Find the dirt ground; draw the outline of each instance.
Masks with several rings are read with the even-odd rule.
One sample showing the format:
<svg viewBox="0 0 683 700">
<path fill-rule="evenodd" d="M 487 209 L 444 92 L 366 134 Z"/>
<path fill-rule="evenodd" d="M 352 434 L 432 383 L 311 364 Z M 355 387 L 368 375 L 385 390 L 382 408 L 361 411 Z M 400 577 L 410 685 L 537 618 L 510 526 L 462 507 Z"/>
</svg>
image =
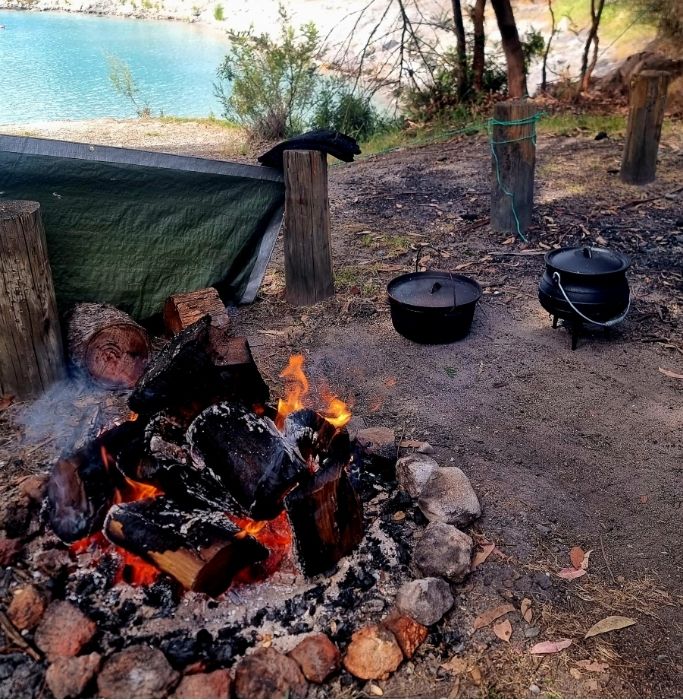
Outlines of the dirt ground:
<svg viewBox="0 0 683 700">
<path fill-rule="evenodd" d="M 497 550 L 457 591 L 456 606 L 437 629 L 463 663 L 444 669 L 429 645 L 380 688 L 388 697 L 537 696 L 655 697 L 680 696 L 683 678 L 683 589 L 680 521 L 683 514 L 683 380 L 663 375 L 661 368 L 683 375 L 683 193 L 670 194 L 683 184 L 683 129 L 680 124 L 662 140 L 657 182 L 642 188 L 622 186 L 616 173 L 623 143 L 618 137 L 595 141 L 592 133 L 539 139 L 536 208 L 528 246 L 491 231 L 488 222 L 490 156 L 484 138 L 473 137 L 373 157 L 329 168 L 337 296 L 316 306 L 296 309 L 285 303 L 281 240 L 257 303 L 236 311 L 237 332 L 248 334 L 257 360 L 277 396 L 280 372 L 291 353 L 302 352 L 314 386 L 325 384 L 353 405 L 355 414 L 367 425 L 388 425 L 402 438 L 429 441 L 439 463 L 458 465 L 469 475 L 485 510 L 474 534 L 497 544 Z M 553 329 L 535 294 L 546 248 L 580 243 L 608 245 L 633 257 L 629 278 L 634 298 L 629 319 L 606 339 L 601 332 L 585 335 L 574 353 L 566 329 Z M 423 346 L 406 341 L 393 330 L 385 297 L 386 282 L 414 265 L 416 249 L 425 243 L 435 247 L 423 256 L 428 267 L 458 270 L 477 279 L 485 289 L 469 338 L 451 345 Z M 494 605 L 531 599 L 533 622 L 511 613 L 512 637 L 507 643 L 496 638 L 489 629 L 473 631 L 472 619 Z M 587 576 L 567 582 L 556 575 L 568 563 L 571 546 L 592 550 Z M 630 628 L 583 640 L 586 630 L 607 615 L 623 615 L 637 621 Z M 569 649 L 543 658 L 528 653 L 533 642 L 572 638 Z M 363 696 L 376 691 L 341 678 L 327 695 Z M 581 660 L 608 665 L 588 668 Z"/>
</svg>

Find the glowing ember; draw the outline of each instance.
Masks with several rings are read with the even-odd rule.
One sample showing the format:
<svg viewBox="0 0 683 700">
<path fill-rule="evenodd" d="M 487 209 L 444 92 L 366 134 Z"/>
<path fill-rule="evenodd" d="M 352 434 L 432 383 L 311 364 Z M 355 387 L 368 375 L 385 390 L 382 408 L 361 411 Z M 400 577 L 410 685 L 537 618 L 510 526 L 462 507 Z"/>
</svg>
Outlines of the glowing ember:
<svg viewBox="0 0 683 700">
<path fill-rule="evenodd" d="M 309 382 L 303 370 L 304 355 L 292 355 L 287 366 L 279 376 L 286 380 L 286 389 L 285 398 L 279 400 L 277 417 L 275 422 L 278 428 L 282 429 L 286 416 L 293 412 L 305 408 L 309 391 Z M 349 406 L 340 399 L 326 390 L 322 390 L 321 394 L 327 405 L 318 411 L 321 415 L 336 428 L 342 428 L 348 423 L 352 416 Z"/>
</svg>

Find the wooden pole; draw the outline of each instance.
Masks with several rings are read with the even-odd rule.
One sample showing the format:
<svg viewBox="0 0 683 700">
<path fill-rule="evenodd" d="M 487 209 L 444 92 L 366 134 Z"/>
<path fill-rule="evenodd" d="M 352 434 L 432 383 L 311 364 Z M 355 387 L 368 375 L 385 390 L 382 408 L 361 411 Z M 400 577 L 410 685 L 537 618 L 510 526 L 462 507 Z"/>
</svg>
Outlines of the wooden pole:
<svg viewBox="0 0 683 700">
<path fill-rule="evenodd" d="M 626 140 L 620 174 L 621 180 L 626 183 L 635 184 L 645 184 L 655 180 L 657 155 L 664 115 L 670 74 L 664 71 L 647 70 L 635 75 L 631 83 L 630 98 L 630 109 L 628 121 Z"/>
<path fill-rule="evenodd" d="M 27 201 L 0 201 L 0 395 L 13 395 L 19 398 L 35 397 L 57 380 L 65 375 L 64 354 L 53 285 L 39 203 Z"/>
<path fill-rule="evenodd" d="M 533 121 L 517 125 L 506 125 L 505 123 L 531 119 L 537 113 L 536 104 L 527 100 L 512 100 L 498 103 L 494 107 L 494 122 L 492 130 L 492 184 L 491 207 L 491 227 L 494 232 L 518 233 L 515 217 L 516 212 L 521 232 L 525 233 L 531 222 L 533 203 L 536 147 L 534 138 L 535 125 Z"/>
<path fill-rule="evenodd" d="M 288 303 L 295 305 L 311 305 L 334 294 L 334 278 L 331 249 L 326 154 L 316 151 L 292 151 L 284 151 L 284 170 L 286 193 L 284 227 L 286 296 Z"/>
</svg>

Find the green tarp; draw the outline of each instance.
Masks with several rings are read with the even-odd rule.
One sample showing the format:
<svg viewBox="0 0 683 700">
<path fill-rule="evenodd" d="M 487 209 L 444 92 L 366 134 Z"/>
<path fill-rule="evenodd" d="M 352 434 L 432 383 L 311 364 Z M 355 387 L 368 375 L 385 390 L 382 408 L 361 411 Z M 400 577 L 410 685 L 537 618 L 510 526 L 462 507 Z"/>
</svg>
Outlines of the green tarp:
<svg viewBox="0 0 683 700">
<path fill-rule="evenodd" d="M 0 136 L 0 199 L 38 200 L 41 206 L 58 305 L 62 312 L 78 301 L 108 302 L 141 319 L 159 312 L 168 295 L 216 285 L 224 299 L 246 304 L 254 299 L 273 248 L 282 219 L 284 187 L 281 173 L 269 168 L 140 151 L 40 139 Z"/>
</svg>

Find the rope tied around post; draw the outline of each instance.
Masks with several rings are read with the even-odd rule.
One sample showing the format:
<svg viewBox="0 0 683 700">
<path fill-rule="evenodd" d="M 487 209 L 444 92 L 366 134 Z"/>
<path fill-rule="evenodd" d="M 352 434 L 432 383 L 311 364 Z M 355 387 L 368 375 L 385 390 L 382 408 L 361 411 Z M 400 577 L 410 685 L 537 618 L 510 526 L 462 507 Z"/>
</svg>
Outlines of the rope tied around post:
<svg viewBox="0 0 683 700">
<path fill-rule="evenodd" d="M 530 219 L 533 200 L 533 185 L 537 136 L 536 124 L 544 116 L 545 112 L 536 112 L 532 114 L 517 118 L 503 119 L 495 116 L 487 121 L 487 132 L 492 158 L 496 187 L 492 193 L 492 228 L 504 231 L 511 227 L 507 222 L 511 213 L 514 232 L 524 243 L 529 241 L 523 232 Z M 524 163 L 523 154 L 515 154 L 519 163 L 506 162 L 506 170 L 509 177 L 507 187 L 504 181 L 501 164 L 500 146 L 530 142 L 533 146 Z M 496 138 L 495 133 L 498 127 L 505 129 L 528 127 L 528 133 L 514 138 Z M 499 111 L 514 111 L 520 104 L 528 110 L 532 105 L 523 102 L 517 104 L 510 102 L 497 105 Z M 497 195 L 496 188 L 503 195 L 503 201 L 509 204 L 509 210 Z M 520 216 L 519 210 L 520 200 L 523 200 L 524 215 Z M 511 160 L 508 152 L 507 161 Z"/>
</svg>

